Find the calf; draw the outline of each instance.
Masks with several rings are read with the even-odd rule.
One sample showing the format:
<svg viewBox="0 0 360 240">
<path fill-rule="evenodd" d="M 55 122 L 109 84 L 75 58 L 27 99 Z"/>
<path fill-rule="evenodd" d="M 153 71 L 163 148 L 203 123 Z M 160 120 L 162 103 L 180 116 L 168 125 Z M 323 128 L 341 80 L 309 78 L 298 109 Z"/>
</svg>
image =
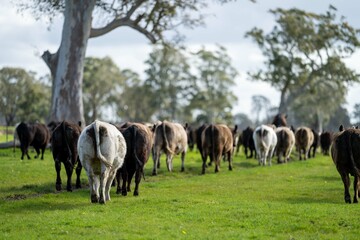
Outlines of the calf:
<svg viewBox="0 0 360 240">
<path fill-rule="evenodd" d="M 53 158 L 55 163 L 55 167 L 57 175 L 56 180 L 56 190 L 61 191 L 62 187 L 61 174 L 60 176 L 61 168 L 61 163 L 63 163 L 66 170 L 67 178 L 67 191 L 72 191 L 71 179 L 74 167 L 76 166 L 76 176 L 77 174 L 76 183 L 76 188 L 81 188 L 80 176 L 82 168 L 81 164 L 78 159 L 78 152 L 77 148 L 78 140 L 81 132 L 81 128 L 79 125 L 75 124 L 65 121 L 63 121 L 55 127 L 52 133 L 51 140 L 51 145 Z"/>
<path fill-rule="evenodd" d="M 202 158 L 203 162 L 202 167 L 202 174 L 205 174 L 206 164 L 207 157 L 210 156 L 210 162 L 215 162 L 215 173 L 220 170 L 220 160 L 223 155 L 225 155 L 228 161 L 229 165 L 229 170 L 232 170 L 232 156 L 235 145 L 235 140 L 234 136 L 237 130 L 237 126 L 232 130 L 227 126 L 223 124 L 217 124 L 215 125 L 211 124 L 204 129 L 201 136 L 202 142 Z"/>
<path fill-rule="evenodd" d="M 278 158 L 278 163 L 288 162 L 290 159 L 290 155 L 295 144 L 295 137 L 293 131 L 287 127 L 279 127 L 275 130 L 277 137 L 276 154 Z M 281 159 L 283 156 L 284 160 Z"/>
<path fill-rule="evenodd" d="M 82 132 L 79 138 L 77 147 L 80 161 L 86 172 L 89 180 L 91 201 L 93 203 L 99 202 L 104 204 L 110 200 L 110 190 L 117 171 L 123 164 L 126 153 L 126 143 L 124 138 L 120 131 L 114 126 L 108 123 L 95 120 L 92 124 L 88 125 Z"/>
<path fill-rule="evenodd" d="M 36 159 L 39 155 L 41 149 L 41 160 L 43 160 L 44 151 L 48 144 L 50 139 L 50 132 L 47 127 L 43 124 L 39 123 L 29 124 L 22 122 L 16 127 L 16 132 L 20 143 L 21 153 L 22 151 L 21 160 L 25 159 L 24 158 L 25 153 L 27 157 L 26 158 L 31 159 L 28 153 L 28 150 L 29 146 L 33 146 L 36 151 L 37 155 L 35 157 Z"/>
<path fill-rule="evenodd" d="M 131 191 L 130 187 L 132 178 L 135 172 L 135 189 L 133 195 L 138 197 L 139 193 L 139 186 L 141 178 L 144 174 L 144 168 L 149 158 L 151 152 L 152 142 L 152 132 L 148 127 L 143 124 L 139 123 L 129 123 L 128 127 L 119 129 L 123 135 L 125 139 L 127 147 L 127 151 L 125 157 L 123 166 L 118 170 L 116 175 L 117 181 L 117 193 L 121 192 L 124 197 L 128 194 L 126 193 Z M 123 182 L 122 187 L 120 187 L 120 177 L 122 177 Z"/>
<path fill-rule="evenodd" d="M 174 155 L 181 154 L 181 171 L 184 171 L 184 162 L 187 149 L 187 135 L 185 129 L 181 124 L 177 123 L 173 123 L 165 121 L 156 126 L 154 130 L 153 158 L 154 164 L 152 175 L 157 175 L 157 167 L 159 166 L 161 153 L 163 151 L 166 155 L 166 162 L 168 171 L 172 172 L 173 168 L 173 164 L 172 163 Z"/>
<path fill-rule="evenodd" d="M 265 125 L 261 125 L 256 128 L 253 133 L 253 137 L 256 151 L 258 157 L 259 165 L 261 165 L 265 166 L 267 160 L 269 165 L 272 165 L 271 161 L 275 148 L 277 144 L 277 136 L 273 128 L 269 126 Z"/>
<path fill-rule="evenodd" d="M 320 142 L 321 150 L 323 155 L 329 155 L 329 151 L 332 139 L 332 134 L 330 132 L 326 131 L 327 132 L 322 132 L 320 136 Z"/>
<path fill-rule="evenodd" d="M 332 158 L 335 165 L 342 179 L 344 186 L 344 199 L 346 203 L 351 203 L 351 198 L 349 190 L 350 184 L 350 179 L 349 174 L 354 176 L 354 180 L 353 184 L 354 190 L 354 195 L 353 202 L 358 203 L 360 180 L 359 182 L 360 176 L 360 129 L 350 129 L 344 130 L 343 126 L 339 127 L 340 132 L 335 134 L 332 142 L 331 153 Z"/>
<path fill-rule="evenodd" d="M 304 160 L 306 160 L 308 156 L 310 148 L 313 142 L 314 138 L 314 137 L 313 133 L 311 129 L 307 127 L 300 127 L 296 130 L 295 135 L 295 140 L 296 148 L 299 154 L 299 160 L 302 160 L 302 155 L 304 156 Z"/>
</svg>

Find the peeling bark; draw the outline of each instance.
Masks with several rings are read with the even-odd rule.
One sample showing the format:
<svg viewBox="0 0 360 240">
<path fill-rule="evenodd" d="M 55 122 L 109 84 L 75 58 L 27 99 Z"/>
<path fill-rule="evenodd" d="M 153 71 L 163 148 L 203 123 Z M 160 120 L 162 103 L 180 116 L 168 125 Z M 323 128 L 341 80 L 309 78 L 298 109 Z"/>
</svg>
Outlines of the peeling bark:
<svg viewBox="0 0 360 240">
<path fill-rule="evenodd" d="M 53 77 L 53 91 L 50 118 L 49 121 L 60 121 L 65 120 L 73 122 L 84 121 L 82 93 L 82 83 L 84 62 L 87 44 L 90 34 L 92 19 L 92 14 L 96 0 L 66 0 L 63 29 L 61 43 L 60 47 L 56 53 L 52 54 L 48 51 L 44 52 L 42 58 L 48 66 Z"/>
</svg>

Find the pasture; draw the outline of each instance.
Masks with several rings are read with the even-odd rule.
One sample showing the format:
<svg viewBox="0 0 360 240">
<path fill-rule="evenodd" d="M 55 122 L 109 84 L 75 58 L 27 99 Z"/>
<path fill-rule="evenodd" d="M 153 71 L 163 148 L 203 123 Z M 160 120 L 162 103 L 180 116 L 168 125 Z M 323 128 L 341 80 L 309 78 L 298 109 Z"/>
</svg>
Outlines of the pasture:
<svg viewBox="0 0 360 240">
<path fill-rule="evenodd" d="M 91 204 L 85 171 L 82 172 L 82 189 L 71 192 L 56 192 L 54 163 L 50 151 L 46 150 L 45 159 L 20 160 L 20 150 L 0 149 L 0 239 L 164 239 L 358 239 L 360 220 L 358 214 L 360 206 L 355 204 L 345 204 L 343 198 L 343 184 L 330 157 L 318 153 L 316 158 L 300 162 L 294 154 L 290 163 L 277 165 L 274 157 L 272 166 L 260 167 L 255 159 L 245 159 L 243 153 L 234 157 L 234 171 L 228 171 L 226 163 L 222 162 L 220 172 L 215 175 L 213 166 L 206 169 L 206 175 L 201 175 L 201 160 L 198 152 L 188 152 L 185 162 L 185 172 L 180 172 L 180 157 L 174 158 L 174 173 L 167 172 L 163 155 L 158 176 L 150 176 L 153 164 L 151 157 L 146 166 L 145 176 L 140 185 L 139 197 L 134 197 L 131 192 L 127 197 L 116 195 L 114 186 L 111 193 L 112 200 L 105 205 Z M 65 172 L 62 165 L 63 190 L 66 182 Z M 73 174 L 73 186 L 75 183 L 75 174 Z"/>
</svg>

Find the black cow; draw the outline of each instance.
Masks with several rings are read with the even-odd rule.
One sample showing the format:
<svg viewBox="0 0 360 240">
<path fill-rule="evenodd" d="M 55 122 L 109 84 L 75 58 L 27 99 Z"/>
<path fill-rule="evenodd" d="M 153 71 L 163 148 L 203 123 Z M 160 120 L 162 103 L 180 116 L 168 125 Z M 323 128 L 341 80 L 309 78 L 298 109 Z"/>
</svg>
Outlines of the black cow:
<svg viewBox="0 0 360 240">
<path fill-rule="evenodd" d="M 130 123 L 127 128 L 118 128 L 123 135 L 125 139 L 127 147 L 127 151 L 125 157 L 123 166 L 117 171 L 116 180 L 117 178 L 117 192 L 119 195 L 120 191 L 124 197 L 128 194 L 126 193 L 131 191 L 130 187 L 132 179 L 135 173 L 135 187 L 133 195 L 138 197 L 139 193 L 139 186 L 142 176 L 144 176 L 144 168 L 149 158 L 151 151 L 153 139 L 153 133 L 148 127 L 143 124 L 139 123 Z M 123 180 L 122 187 L 120 187 L 120 177 Z"/>
<path fill-rule="evenodd" d="M 276 115 L 275 114 L 274 120 L 273 118 L 272 124 L 276 126 L 277 127 L 282 127 L 283 125 L 283 127 L 287 126 L 287 115 L 285 114 L 280 113 Z"/>
<path fill-rule="evenodd" d="M 25 153 L 27 157 L 26 158 L 31 159 L 28 153 L 28 150 L 29 146 L 33 146 L 36 151 L 37 155 L 35 157 L 36 159 L 39 155 L 41 149 L 41 160 L 43 160 L 44 151 L 48 144 L 50 139 L 50 132 L 47 127 L 43 124 L 39 123 L 35 123 L 33 124 L 21 122 L 16 128 L 16 132 L 20 142 L 20 146 L 22 154 L 21 156 L 21 160 L 25 159 L 24 158 Z"/>
<path fill-rule="evenodd" d="M 67 191 L 72 191 L 71 179 L 74 167 L 76 166 L 76 173 L 77 177 L 76 182 L 76 188 L 81 188 L 80 176 L 82 168 L 81 164 L 78 157 L 77 144 L 81 132 L 81 128 L 79 125 L 75 124 L 65 121 L 63 121 L 54 129 L 51 138 L 51 144 L 53 157 L 55 164 L 55 168 L 57 173 L 56 184 L 56 190 L 59 191 L 62 189 L 62 183 L 60 174 L 61 168 L 61 163 L 63 163 L 66 170 L 67 176 Z M 78 123 L 81 124 L 81 122 Z"/>
<path fill-rule="evenodd" d="M 313 129 L 311 129 L 313 133 L 314 137 L 312 145 L 310 147 L 308 154 L 308 158 L 311 158 L 312 157 L 315 158 L 316 151 L 318 146 L 319 146 L 320 137 L 318 133 Z M 311 157 L 311 152 L 312 152 L 312 156 Z"/>
<path fill-rule="evenodd" d="M 329 151 L 331 144 L 332 138 L 332 134 L 330 132 L 326 131 L 324 132 L 322 132 L 320 136 L 320 142 L 321 150 L 323 155 L 329 155 Z"/>
<path fill-rule="evenodd" d="M 353 202 L 358 204 L 359 191 L 360 183 L 359 179 L 360 179 L 360 129 L 348 129 L 344 130 L 342 124 L 339 129 L 341 132 L 334 134 L 331 150 L 331 155 L 334 163 L 342 179 L 344 186 L 344 199 L 346 203 L 351 203 L 351 198 L 349 190 L 350 184 L 350 179 L 349 174 L 354 176 L 353 189 L 354 187 L 354 195 Z"/>
<path fill-rule="evenodd" d="M 252 158 L 253 156 L 256 157 L 255 144 L 254 145 L 253 135 L 254 129 L 250 127 L 247 127 L 242 133 L 242 145 L 244 146 L 244 150 L 246 158 Z M 248 155 L 248 150 L 250 151 L 250 155 Z"/>
</svg>

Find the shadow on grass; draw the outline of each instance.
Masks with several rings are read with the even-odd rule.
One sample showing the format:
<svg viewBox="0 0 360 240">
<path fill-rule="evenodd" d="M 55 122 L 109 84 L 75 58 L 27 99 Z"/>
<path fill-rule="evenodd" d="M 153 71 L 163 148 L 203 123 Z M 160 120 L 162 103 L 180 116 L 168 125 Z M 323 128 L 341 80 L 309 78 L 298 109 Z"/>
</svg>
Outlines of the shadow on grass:
<svg viewBox="0 0 360 240">
<path fill-rule="evenodd" d="M 6 201 L 12 201 L 23 200 L 31 198 L 35 198 L 40 197 L 47 194 L 58 194 L 64 192 L 66 192 L 66 187 L 64 190 L 64 185 L 62 190 L 58 192 L 55 188 L 55 184 L 48 182 L 50 183 L 38 184 L 30 184 L 24 185 L 20 187 L 16 187 L 0 188 L 1 195 L 3 196 L 2 199 Z M 73 192 L 75 192 L 85 188 L 88 189 L 88 184 L 86 183 L 87 184 L 82 183 L 82 188 L 80 189 L 76 189 L 75 185 L 73 185 Z"/>
</svg>

